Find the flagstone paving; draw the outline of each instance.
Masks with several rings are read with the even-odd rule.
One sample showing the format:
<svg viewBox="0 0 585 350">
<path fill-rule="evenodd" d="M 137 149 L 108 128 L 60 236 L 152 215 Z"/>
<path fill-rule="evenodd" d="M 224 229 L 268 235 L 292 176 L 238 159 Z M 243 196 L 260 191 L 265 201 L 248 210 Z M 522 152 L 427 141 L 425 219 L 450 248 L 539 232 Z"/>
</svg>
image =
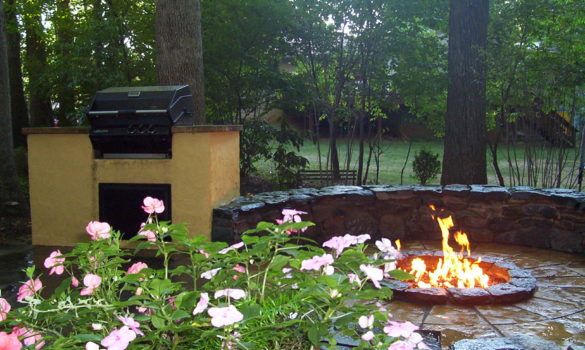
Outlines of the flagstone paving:
<svg viewBox="0 0 585 350">
<path fill-rule="evenodd" d="M 492 244 L 479 244 L 472 248 L 472 255 L 500 257 L 530 271 L 537 280 L 538 289 L 534 296 L 528 300 L 514 304 L 473 306 L 468 307 L 457 305 L 422 305 L 399 301 L 391 301 L 388 308 L 397 320 L 409 320 L 423 329 L 438 331 L 442 332 L 442 341 L 445 348 L 459 340 L 467 338 L 509 337 L 519 335 L 534 336 L 555 342 L 561 350 L 571 346 L 585 346 L 585 256 L 526 247 Z M 427 249 L 439 249 L 437 242 L 416 241 L 418 242 L 403 242 L 403 251 Z"/>
</svg>

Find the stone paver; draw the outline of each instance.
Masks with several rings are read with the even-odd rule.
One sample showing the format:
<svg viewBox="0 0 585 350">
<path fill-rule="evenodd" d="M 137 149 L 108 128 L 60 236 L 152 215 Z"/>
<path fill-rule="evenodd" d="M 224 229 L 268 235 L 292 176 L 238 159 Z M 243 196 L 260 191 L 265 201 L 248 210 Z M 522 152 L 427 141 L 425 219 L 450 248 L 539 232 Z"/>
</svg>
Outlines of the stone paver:
<svg viewBox="0 0 585 350">
<path fill-rule="evenodd" d="M 487 305 L 468 307 L 453 305 L 422 305 L 398 301 L 391 301 L 388 306 L 395 319 L 412 321 L 423 329 L 441 331 L 444 349 L 460 340 L 468 338 L 511 337 L 523 335 L 551 341 L 560 349 L 565 349 L 569 346 L 585 346 L 585 256 L 519 246 L 502 245 L 490 243 L 472 246 L 472 254 L 482 256 L 500 257 L 512 262 L 532 272 L 537 281 L 538 289 L 533 298 L 516 304 L 500 305 Z M 426 249 L 438 249 L 437 242 L 418 241 L 413 243 L 403 242 L 402 250 Z"/>
</svg>

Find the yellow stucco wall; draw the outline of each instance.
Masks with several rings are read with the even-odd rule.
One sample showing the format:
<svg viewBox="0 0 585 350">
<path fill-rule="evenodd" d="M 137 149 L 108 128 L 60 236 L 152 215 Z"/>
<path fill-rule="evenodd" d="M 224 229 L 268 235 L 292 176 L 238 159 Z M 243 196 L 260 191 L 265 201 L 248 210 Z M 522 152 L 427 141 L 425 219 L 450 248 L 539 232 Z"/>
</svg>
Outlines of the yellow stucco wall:
<svg viewBox="0 0 585 350">
<path fill-rule="evenodd" d="M 61 134 L 52 129 L 50 135 L 34 129 L 28 129 L 29 160 L 29 172 L 33 241 L 34 245 L 70 246 L 89 239 L 84 229 L 88 221 L 99 219 L 98 183 L 158 183 L 171 184 L 172 220 L 176 223 L 187 223 L 191 234 L 203 234 L 210 237 L 213 208 L 234 198 L 239 195 L 239 129 L 207 127 L 191 127 L 179 129 L 173 135 L 173 159 L 94 159 L 91 144 L 87 133 L 69 133 L 65 129 Z"/>
</svg>

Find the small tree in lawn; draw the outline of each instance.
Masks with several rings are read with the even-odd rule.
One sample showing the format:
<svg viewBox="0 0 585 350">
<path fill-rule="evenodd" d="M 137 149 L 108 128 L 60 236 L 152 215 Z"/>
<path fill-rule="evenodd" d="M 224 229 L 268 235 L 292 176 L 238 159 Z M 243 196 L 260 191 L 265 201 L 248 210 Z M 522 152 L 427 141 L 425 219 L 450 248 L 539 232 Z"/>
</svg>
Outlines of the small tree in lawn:
<svg viewBox="0 0 585 350">
<path fill-rule="evenodd" d="M 419 181 L 421 185 L 426 185 L 428 181 L 434 178 L 439 174 L 440 170 L 441 163 L 438 159 L 439 155 L 426 150 L 422 148 L 415 156 L 413 163 L 413 169 L 415 176 Z"/>
</svg>

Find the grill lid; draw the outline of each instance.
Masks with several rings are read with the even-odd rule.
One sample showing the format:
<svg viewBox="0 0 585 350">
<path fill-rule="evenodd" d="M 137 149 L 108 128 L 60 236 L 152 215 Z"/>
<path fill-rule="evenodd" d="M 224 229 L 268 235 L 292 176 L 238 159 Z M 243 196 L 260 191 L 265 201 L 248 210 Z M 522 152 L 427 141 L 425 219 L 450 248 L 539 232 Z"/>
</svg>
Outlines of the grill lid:
<svg viewBox="0 0 585 350">
<path fill-rule="evenodd" d="M 97 92 L 87 114 L 91 126 L 90 137 L 96 158 L 171 158 L 172 140 L 171 127 L 175 125 L 180 126 L 193 125 L 192 96 L 188 85 L 178 86 L 122 87 L 114 87 L 102 90 Z"/>
<path fill-rule="evenodd" d="M 113 87 L 98 91 L 95 96 L 88 113 L 89 119 L 93 126 L 97 118 L 109 116 L 109 121 L 113 121 L 115 117 L 122 117 L 154 115 L 159 118 L 166 117 L 169 119 L 169 123 L 176 125 L 193 125 L 193 111 L 192 106 L 193 99 L 188 85 L 180 86 L 158 86 L 136 87 Z"/>
</svg>

